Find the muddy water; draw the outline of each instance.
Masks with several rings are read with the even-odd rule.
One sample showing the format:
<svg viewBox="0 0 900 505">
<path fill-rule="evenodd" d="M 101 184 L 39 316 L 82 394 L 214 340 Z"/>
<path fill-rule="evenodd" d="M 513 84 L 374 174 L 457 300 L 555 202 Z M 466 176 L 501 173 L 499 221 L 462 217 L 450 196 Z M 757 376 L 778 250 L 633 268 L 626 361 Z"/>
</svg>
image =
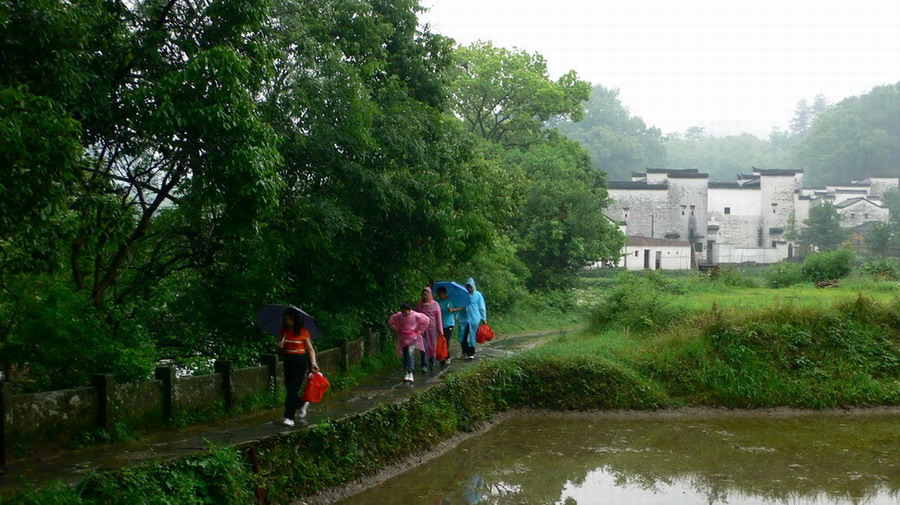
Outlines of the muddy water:
<svg viewBox="0 0 900 505">
<path fill-rule="evenodd" d="M 636 417 L 531 415 L 506 421 L 485 434 L 466 441 L 453 450 L 365 492 L 339 502 L 345 504 L 469 505 L 474 504 L 732 504 L 900 504 L 900 415 L 890 414 L 722 417 Z"/>
</svg>

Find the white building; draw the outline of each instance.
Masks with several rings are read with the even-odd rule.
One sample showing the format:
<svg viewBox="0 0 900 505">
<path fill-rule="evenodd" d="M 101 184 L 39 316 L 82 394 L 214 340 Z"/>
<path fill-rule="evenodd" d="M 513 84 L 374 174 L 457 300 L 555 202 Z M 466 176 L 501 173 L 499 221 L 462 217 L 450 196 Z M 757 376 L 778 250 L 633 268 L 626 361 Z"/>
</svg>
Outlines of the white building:
<svg viewBox="0 0 900 505">
<path fill-rule="evenodd" d="M 831 202 L 844 217 L 842 227 L 856 227 L 866 222 L 887 221 L 888 215 L 881 199 L 887 189 L 900 187 L 900 177 L 869 178 L 821 188 L 804 188 L 802 182 L 803 170 L 768 170 L 753 167 L 751 174 L 739 175 L 735 182 L 710 182 L 707 175 L 695 169 L 680 169 L 647 168 L 646 172 L 632 174 L 632 181 L 609 182 L 609 193 L 614 202 L 607 211 L 610 218 L 625 225 L 629 238 L 652 241 L 655 247 L 664 247 L 660 241 L 686 243 L 692 248 L 693 264 L 746 263 L 774 263 L 793 256 L 794 245 L 783 236 L 792 224 L 799 229 L 809 216 L 809 209 L 825 202 Z M 630 241 L 624 256 L 629 262 L 628 269 L 655 268 L 655 256 L 659 251 L 661 268 L 670 268 L 664 258 L 668 249 L 647 249 L 650 243 L 632 248 Z M 650 260 L 643 256 L 649 250 Z"/>
<path fill-rule="evenodd" d="M 687 270 L 691 269 L 693 256 L 691 243 L 684 241 L 634 236 L 628 236 L 620 265 L 629 270 Z"/>
</svg>

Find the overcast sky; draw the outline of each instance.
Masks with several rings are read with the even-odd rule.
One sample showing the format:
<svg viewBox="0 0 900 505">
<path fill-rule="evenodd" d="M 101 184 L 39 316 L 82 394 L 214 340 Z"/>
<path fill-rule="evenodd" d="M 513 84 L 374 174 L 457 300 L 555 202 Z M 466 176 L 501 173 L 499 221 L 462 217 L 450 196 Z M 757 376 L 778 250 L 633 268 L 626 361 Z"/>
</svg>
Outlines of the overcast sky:
<svg viewBox="0 0 900 505">
<path fill-rule="evenodd" d="M 765 138 L 773 126 L 786 127 L 798 100 L 822 93 L 832 102 L 865 92 L 877 85 L 900 82 L 900 0 L 442 0 L 421 0 L 429 10 L 422 17 L 436 31 L 465 44 L 478 40 L 491 40 L 497 45 L 541 53 L 548 61 L 553 78 L 573 68 L 582 79 L 611 88 L 619 88 L 621 101 L 635 114 L 666 132 L 682 131 L 693 125 L 705 126 L 708 133 L 720 135 L 752 133 Z"/>
</svg>

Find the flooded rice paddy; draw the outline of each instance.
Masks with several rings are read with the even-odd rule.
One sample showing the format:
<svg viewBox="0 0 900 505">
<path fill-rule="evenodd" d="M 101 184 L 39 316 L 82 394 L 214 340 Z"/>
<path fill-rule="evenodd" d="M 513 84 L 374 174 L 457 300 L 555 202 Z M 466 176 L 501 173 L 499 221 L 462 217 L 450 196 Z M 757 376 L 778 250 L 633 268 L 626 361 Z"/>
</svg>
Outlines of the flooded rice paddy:
<svg viewBox="0 0 900 505">
<path fill-rule="evenodd" d="M 502 422 L 487 433 L 465 441 L 451 451 L 364 492 L 338 502 L 344 504 L 474 505 L 527 504 L 585 505 L 590 504 L 864 504 L 869 505 L 900 504 L 900 416 L 895 413 L 719 416 L 691 416 L 527 415 Z"/>
</svg>

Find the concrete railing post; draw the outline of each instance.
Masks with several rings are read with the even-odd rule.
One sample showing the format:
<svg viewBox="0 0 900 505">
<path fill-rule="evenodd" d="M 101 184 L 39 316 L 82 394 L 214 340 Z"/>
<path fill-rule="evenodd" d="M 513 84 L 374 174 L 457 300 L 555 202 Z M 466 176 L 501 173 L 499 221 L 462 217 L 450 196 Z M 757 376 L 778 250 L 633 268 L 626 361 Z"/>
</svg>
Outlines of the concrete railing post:
<svg viewBox="0 0 900 505">
<path fill-rule="evenodd" d="M 113 435 L 114 416 L 112 400 L 113 377 L 109 374 L 94 374 L 90 380 L 97 393 L 98 422 L 98 426 L 111 436 Z"/>
<path fill-rule="evenodd" d="M 274 393 L 277 389 L 277 372 L 278 356 L 274 354 L 267 354 L 262 357 L 262 364 L 268 368 L 269 392 Z"/>
<path fill-rule="evenodd" d="M 165 423 L 170 424 L 174 423 L 175 417 L 175 383 L 176 375 L 175 368 L 171 366 L 158 366 L 155 371 L 155 378 L 162 382 L 161 387 L 163 414 L 163 419 Z"/>
<path fill-rule="evenodd" d="M 6 469 L 8 462 L 8 448 L 9 444 L 8 435 L 8 420 L 12 405 L 12 393 L 10 385 L 7 381 L 0 381 L 0 469 Z"/>
<path fill-rule="evenodd" d="M 223 402 L 226 411 L 230 412 L 234 406 L 235 388 L 233 371 L 234 369 L 232 361 L 226 360 L 216 360 L 214 364 L 214 371 L 222 375 L 223 395 Z"/>
</svg>

